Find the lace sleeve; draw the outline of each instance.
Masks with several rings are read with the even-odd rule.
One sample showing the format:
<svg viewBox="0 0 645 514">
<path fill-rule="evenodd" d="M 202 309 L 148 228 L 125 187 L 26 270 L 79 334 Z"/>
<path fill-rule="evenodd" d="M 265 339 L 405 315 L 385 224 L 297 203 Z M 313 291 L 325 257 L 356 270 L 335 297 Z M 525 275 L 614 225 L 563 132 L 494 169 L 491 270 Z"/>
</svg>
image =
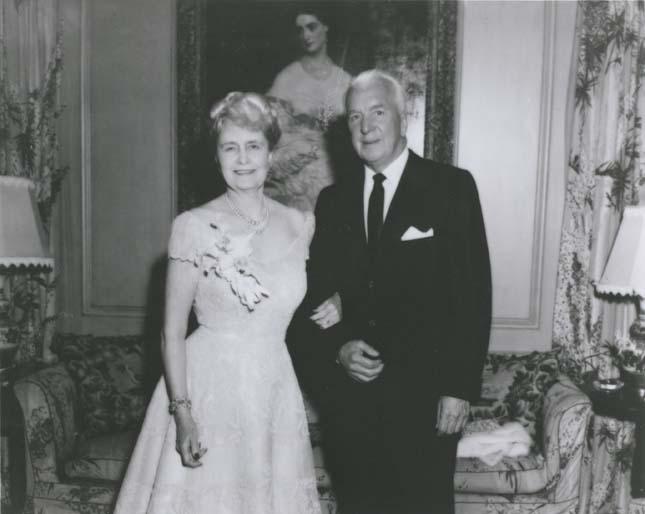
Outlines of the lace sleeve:
<svg viewBox="0 0 645 514">
<path fill-rule="evenodd" d="M 177 216 L 173 222 L 168 248 L 168 258 L 192 263 L 196 266 L 200 265 L 201 258 L 200 243 L 200 234 L 198 221 L 193 214 L 188 211 Z"/>
</svg>

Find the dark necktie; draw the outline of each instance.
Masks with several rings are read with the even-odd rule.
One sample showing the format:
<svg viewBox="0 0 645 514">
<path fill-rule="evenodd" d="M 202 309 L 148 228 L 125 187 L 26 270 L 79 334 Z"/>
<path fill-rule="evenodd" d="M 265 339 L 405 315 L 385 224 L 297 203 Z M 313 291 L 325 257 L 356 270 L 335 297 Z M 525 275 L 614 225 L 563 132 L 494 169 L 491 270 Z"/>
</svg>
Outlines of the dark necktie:
<svg viewBox="0 0 645 514">
<path fill-rule="evenodd" d="M 367 219 L 368 246 L 371 252 L 375 249 L 380 235 L 383 222 L 384 194 L 383 181 L 387 178 L 381 173 L 377 173 L 373 175 L 373 188 L 369 198 Z"/>
</svg>

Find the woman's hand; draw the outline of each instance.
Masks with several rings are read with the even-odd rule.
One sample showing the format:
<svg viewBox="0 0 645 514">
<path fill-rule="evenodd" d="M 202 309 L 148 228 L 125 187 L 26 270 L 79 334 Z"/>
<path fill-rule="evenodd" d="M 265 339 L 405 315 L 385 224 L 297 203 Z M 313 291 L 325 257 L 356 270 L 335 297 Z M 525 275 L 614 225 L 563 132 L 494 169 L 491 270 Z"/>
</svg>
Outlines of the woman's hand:
<svg viewBox="0 0 645 514">
<path fill-rule="evenodd" d="M 342 320 L 342 304 L 340 296 L 338 293 L 334 293 L 331 297 L 326 300 L 313 310 L 313 314 L 309 317 L 313 321 L 322 329 L 326 329 L 338 323 Z"/>
<path fill-rule="evenodd" d="M 175 421 L 177 430 L 176 449 L 181 456 L 182 464 L 187 467 L 194 468 L 202 465 L 201 458 L 206 452 L 207 448 L 201 446 L 199 439 L 199 435 L 197 426 L 189 410 L 181 408 L 175 414 Z"/>
</svg>

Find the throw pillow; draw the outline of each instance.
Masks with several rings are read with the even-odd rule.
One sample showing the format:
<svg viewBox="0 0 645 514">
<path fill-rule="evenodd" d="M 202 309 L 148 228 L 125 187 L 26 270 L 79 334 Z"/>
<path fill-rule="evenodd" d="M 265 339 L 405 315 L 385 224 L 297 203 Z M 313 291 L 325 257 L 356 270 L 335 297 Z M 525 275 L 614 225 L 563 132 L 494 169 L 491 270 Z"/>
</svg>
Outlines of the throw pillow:
<svg viewBox="0 0 645 514">
<path fill-rule="evenodd" d="M 525 427 L 531 437 L 535 449 L 540 450 L 542 446 L 542 414 L 545 393 L 556 382 L 559 372 L 557 351 L 537 352 L 526 354 L 489 354 L 485 363 L 481 402 L 471 407 L 471 420 L 494 419 L 503 424 L 509 421 L 518 421 Z"/>
<path fill-rule="evenodd" d="M 141 337 L 131 336 L 94 337 L 90 335 L 57 334 L 52 344 L 52 349 L 59 357 L 74 380 L 78 388 L 80 407 L 79 417 L 82 435 L 88 437 L 105 434 L 137 427 L 145 414 L 146 400 L 142 384 L 143 370 L 143 345 Z"/>
</svg>

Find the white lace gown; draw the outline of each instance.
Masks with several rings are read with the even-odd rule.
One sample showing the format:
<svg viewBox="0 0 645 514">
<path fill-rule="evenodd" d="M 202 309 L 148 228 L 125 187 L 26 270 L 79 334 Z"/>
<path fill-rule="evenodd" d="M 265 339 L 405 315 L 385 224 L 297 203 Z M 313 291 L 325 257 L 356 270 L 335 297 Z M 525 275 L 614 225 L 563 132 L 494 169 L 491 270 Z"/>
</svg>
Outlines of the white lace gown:
<svg viewBox="0 0 645 514">
<path fill-rule="evenodd" d="M 209 222 L 189 211 L 178 216 L 174 222 L 169 247 L 169 258 L 187 261 L 201 268 L 194 306 L 200 326 L 186 341 L 188 394 L 192 402 L 192 412 L 200 431 L 201 443 L 209 449 L 202 458 L 203 466 L 196 468 L 183 467 L 176 449 L 176 426 L 168 411 L 169 400 L 164 379 L 160 381 L 153 395 L 116 504 L 115 514 L 316 514 L 320 512 L 306 417 L 302 397 L 284 340 L 288 324 L 306 289 L 305 263 L 314 222 L 311 213 L 303 215 L 301 234 L 275 259 L 262 261 L 254 257 L 248 240 L 241 236 L 230 237 L 217 215 Z M 239 291 L 261 285 L 270 294 L 250 311 L 240 300 Z"/>
</svg>

